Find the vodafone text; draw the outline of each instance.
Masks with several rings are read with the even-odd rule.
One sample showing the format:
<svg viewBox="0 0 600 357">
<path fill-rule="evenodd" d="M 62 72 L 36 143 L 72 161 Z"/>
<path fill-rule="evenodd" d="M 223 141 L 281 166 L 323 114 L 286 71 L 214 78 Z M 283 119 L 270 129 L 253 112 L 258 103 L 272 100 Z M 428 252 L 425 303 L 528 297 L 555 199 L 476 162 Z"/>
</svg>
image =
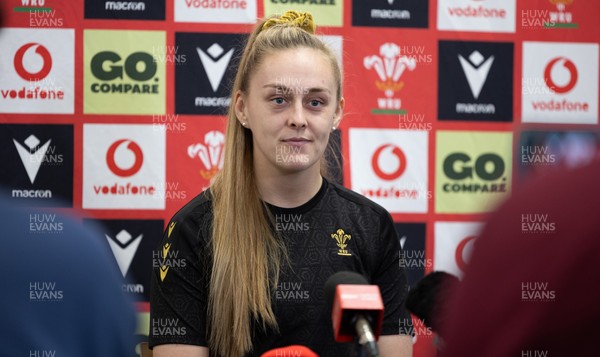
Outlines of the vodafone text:
<svg viewBox="0 0 600 357">
<path fill-rule="evenodd" d="M 243 0 L 237 1 L 239 0 L 185 0 L 186 6 L 189 8 L 217 9 L 247 9 L 247 1 Z"/>
<path fill-rule="evenodd" d="M 156 191 L 156 187 L 149 185 L 134 185 L 128 182 L 129 183 L 123 184 L 115 183 L 111 186 L 105 185 L 94 185 L 93 188 L 94 192 L 98 195 L 102 194 L 107 195 L 154 195 Z"/>
<path fill-rule="evenodd" d="M 448 8 L 449 13 L 451 16 L 462 17 L 485 18 L 498 18 L 502 19 L 506 18 L 506 11 L 503 9 L 492 9 L 486 8 L 481 5 L 477 7 L 468 5 L 470 6 L 460 8 L 462 7 L 452 7 Z"/>
</svg>

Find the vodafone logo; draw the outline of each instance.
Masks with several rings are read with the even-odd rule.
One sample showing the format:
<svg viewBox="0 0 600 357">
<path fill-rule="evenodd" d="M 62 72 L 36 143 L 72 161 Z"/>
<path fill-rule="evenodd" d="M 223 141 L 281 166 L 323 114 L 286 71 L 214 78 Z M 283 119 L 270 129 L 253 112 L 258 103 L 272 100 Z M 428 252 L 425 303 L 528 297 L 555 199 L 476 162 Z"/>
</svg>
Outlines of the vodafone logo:
<svg viewBox="0 0 600 357">
<path fill-rule="evenodd" d="M 143 153 L 139 145 L 134 141 L 126 139 L 122 139 L 113 143 L 109 148 L 106 155 L 106 161 L 109 168 L 115 175 L 122 177 L 129 177 L 134 175 L 141 169 L 143 162 Z M 130 152 L 129 156 L 133 153 L 133 163 L 127 165 L 121 161 L 131 161 L 131 157 L 121 160 L 119 165 L 116 160 L 117 150 L 122 151 L 126 150 Z M 127 155 L 123 153 L 120 157 Z"/>
<path fill-rule="evenodd" d="M 46 77 L 50 72 L 52 68 L 52 58 L 47 48 L 38 43 L 27 43 L 19 48 L 16 52 L 14 58 L 14 66 L 17 73 L 20 77 L 28 81 L 40 81 Z M 33 72 L 25 68 L 24 64 L 25 56 L 34 56 L 31 52 L 35 52 L 41 58 L 42 62 L 41 68 L 37 71 Z M 35 62 L 33 58 L 28 62 Z M 33 46 L 36 46 L 34 51 Z"/>
<path fill-rule="evenodd" d="M 455 258 L 456 264 L 460 270 L 464 272 L 467 268 L 468 264 L 467 260 L 469 259 L 473 246 L 477 237 L 475 236 L 469 236 L 461 240 L 456 249 L 455 254 Z"/>
<path fill-rule="evenodd" d="M 544 80 L 548 87 L 552 89 L 555 92 L 561 94 L 566 93 L 572 90 L 575 86 L 577 82 L 578 78 L 578 72 L 576 67 L 574 63 L 570 60 L 564 57 L 556 57 L 551 60 L 546 66 L 544 72 Z M 553 75 L 556 76 L 556 71 L 555 66 L 558 62 L 562 62 L 562 67 L 568 71 L 569 75 L 569 79 L 566 84 L 562 85 L 558 85 L 553 78 Z"/>
<path fill-rule="evenodd" d="M 386 144 L 379 147 L 374 153 L 372 158 L 371 163 L 372 168 L 376 175 L 382 179 L 387 181 L 394 180 L 398 178 L 403 174 L 406 169 L 406 157 L 402 150 L 398 147 L 394 145 L 390 144 Z M 390 149 L 389 153 L 393 155 L 397 158 L 398 162 L 396 169 L 392 173 L 387 173 L 382 170 L 380 166 L 380 157 L 386 149 Z"/>
</svg>

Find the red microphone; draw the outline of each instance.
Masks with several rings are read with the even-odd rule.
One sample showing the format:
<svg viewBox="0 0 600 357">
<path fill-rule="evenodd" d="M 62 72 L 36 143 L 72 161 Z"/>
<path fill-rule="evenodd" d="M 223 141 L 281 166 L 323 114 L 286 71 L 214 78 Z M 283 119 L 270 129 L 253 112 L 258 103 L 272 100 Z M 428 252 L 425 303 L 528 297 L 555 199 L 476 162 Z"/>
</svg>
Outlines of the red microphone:
<svg viewBox="0 0 600 357">
<path fill-rule="evenodd" d="M 290 346 L 284 347 L 270 350 L 262 354 L 261 357 L 319 357 L 317 354 L 307 347 L 299 345 L 292 345 Z"/>
<path fill-rule="evenodd" d="M 331 313 L 335 341 L 340 342 L 351 342 L 357 336 L 359 344 L 363 346 L 370 356 L 379 356 L 376 342 L 380 335 L 383 317 L 384 307 L 378 285 L 369 285 L 367 280 L 362 275 L 352 272 L 339 272 L 332 275 L 325 284 L 326 302 L 332 302 Z"/>
</svg>

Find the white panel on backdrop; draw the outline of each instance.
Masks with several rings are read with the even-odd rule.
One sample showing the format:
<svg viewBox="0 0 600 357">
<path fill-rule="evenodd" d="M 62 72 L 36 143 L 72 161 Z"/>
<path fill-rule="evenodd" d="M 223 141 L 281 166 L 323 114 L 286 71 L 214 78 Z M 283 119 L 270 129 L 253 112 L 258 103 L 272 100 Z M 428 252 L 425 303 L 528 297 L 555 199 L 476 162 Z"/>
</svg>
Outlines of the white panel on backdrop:
<svg viewBox="0 0 600 357">
<path fill-rule="evenodd" d="M 599 48 L 598 44 L 537 42 L 523 42 L 522 103 L 522 114 L 523 122 L 582 124 L 593 124 L 598 123 L 598 75 L 599 59 L 598 54 Z"/>
<path fill-rule="evenodd" d="M 82 205 L 84 209 L 165 209 L 165 177 L 166 131 L 162 125 L 145 125 L 85 124 L 83 139 L 83 186 Z"/>
<path fill-rule="evenodd" d="M 438 0 L 438 30 L 465 31 L 492 32 L 514 33 L 516 24 L 516 0 L 488 0 L 484 1 L 476 0 Z"/>
<path fill-rule="evenodd" d="M 210 23 L 255 23 L 257 16 L 257 0 L 175 0 L 175 22 Z"/>
<path fill-rule="evenodd" d="M 434 229 L 434 271 L 444 271 L 462 278 L 465 269 L 469 263 L 473 248 L 477 238 L 483 227 L 483 223 L 477 222 L 435 222 Z"/>
<path fill-rule="evenodd" d="M 413 131 L 393 129 L 375 129 L 351 128 L 349 132 L 350 154 L 350 166 L 352 190 L 366 196 L 384 207 L 391 213 L 426 213 L 428 200 L 428 131 Z"/>
<path fill-rule="evenodd" d="M 73 29 L 27 29 L 5 28 L 0 31 L 0 70 L 2 74 L 0 81 L 0 113 L 53 113 L 70 114 L 74 113 L 74 41 L 75 33 Z"/>
<path fill-rule="evenodd" d="M 335 35 L 320 35 L 319 38 L 332 49 L 335 54 L 343 74 L 343 37 Z"/>
</svg>

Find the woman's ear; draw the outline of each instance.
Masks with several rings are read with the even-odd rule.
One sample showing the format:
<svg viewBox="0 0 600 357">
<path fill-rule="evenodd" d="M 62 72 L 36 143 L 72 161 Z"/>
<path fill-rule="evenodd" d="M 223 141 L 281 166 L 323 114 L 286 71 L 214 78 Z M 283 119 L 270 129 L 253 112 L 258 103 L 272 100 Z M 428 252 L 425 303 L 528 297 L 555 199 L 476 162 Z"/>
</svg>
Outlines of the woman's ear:
<svg viewBox="0 0 600 357">
<path fill-rule="evenodd" d="M 244 127 L 249 127 L 246 112 L 246 102 L 244 93 L 240 90 L 239 90 L 235 93 L 234 98 L 235 103 L 234 107 L 237 119 Z"/>
<path fill-rule="evenodd" d="M 334 111 L 333 124 L 333 128 L 338 128 L 340 123 L 342 119 L 343 110 L 345 105 L 345 99 L 342 97 L 339 102 L 335 112 Z"/>
</svg>

